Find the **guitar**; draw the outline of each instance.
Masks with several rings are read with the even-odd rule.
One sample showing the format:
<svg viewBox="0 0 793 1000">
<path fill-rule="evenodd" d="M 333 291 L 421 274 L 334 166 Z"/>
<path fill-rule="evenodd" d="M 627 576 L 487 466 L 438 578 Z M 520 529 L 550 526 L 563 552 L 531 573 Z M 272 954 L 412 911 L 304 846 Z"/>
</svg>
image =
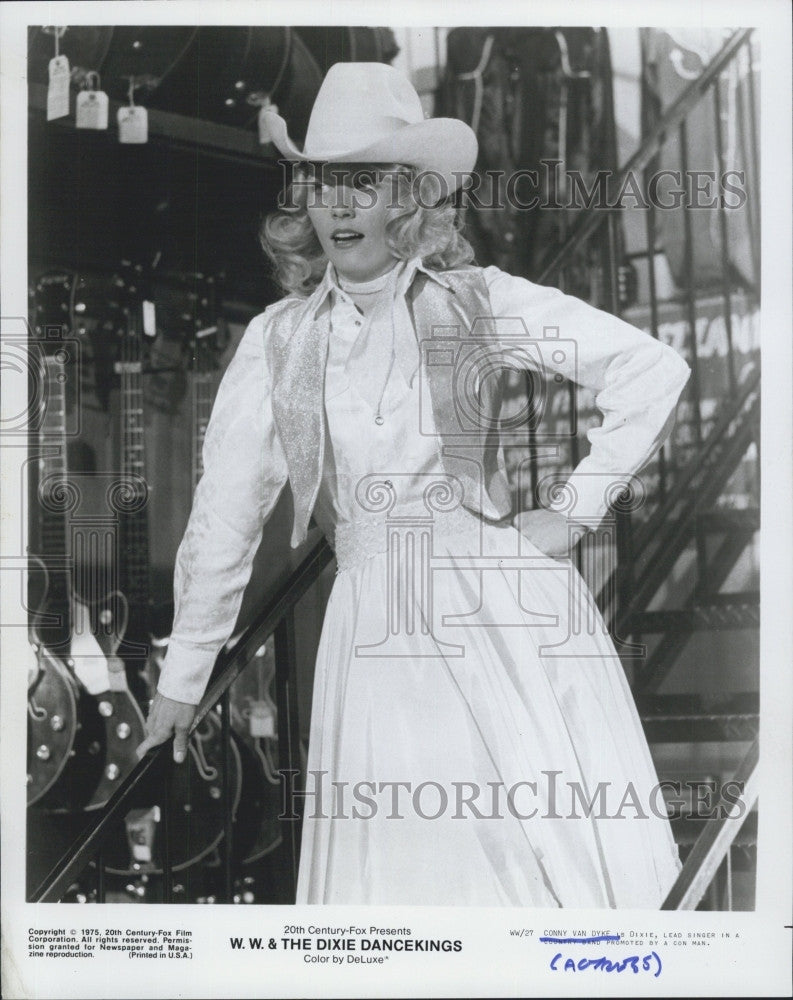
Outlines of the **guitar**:
<svg viewBox="0 0 793 1000">
<path fill-rule="evenodd" d="M 126 329 L 122 332 L 117 370 L 121 378 L 121 463 L 126 487 L 121 521 L 120 574 L 128 623 L 122 645 L 118 640 L 115 651 L 126 663 L 131 674 L 142 687 L 145 699 L 153 696 L 168 639 L 153 637 L 150 625 L 148 519 L 145 452 L 143 375 L 145 358 L 143 313 L 144 305 L 139 291 L 141 269 L 129 270 L 125 282 L 128 297 Z M 189 740 L 186 762 L 170 771 L 172 866 L 177 871 L 197 863 L 217 847 L 223 837 L 224 823 L 222 799 L 223 753 L 220 718 L 215 711 L 208 713 Z M 106 870 L 119 875 L 139 872 L 160 873 L 159 804 L 153 803 L 148 808 L 132 810 L 125 819 L 126 843 L 120 838 L 106 851 Z M 231 741 L 229 759 L 233 812 L 239 807 L 242 792 L 241 766 L 237 744 Z M 150 321 L 148 336 L 153 339 L 156 324 Z"/>
<path fill-rule="evenodd" d="M 75 568 L 69 600 L 70 624 L 68 665 L 77 681 L 85 702 L 92 704 L 103 728 L 98 753 L 96 740 L 89 747 L 89 756 L 100 756 L 100 767 L 88 799 L 72 803 L 73 808 L 97 809 L 104 805 L 120 781 L 136 762 L 135 748 L 144 735 L 144 724 L 140 709 L 127 684 L 123 663 L 116 654 L 120 635 L 126 627 L 127 609 L 122 595 L 113 585 L 113 567 L 106 558 L 113 539 L 113 532 L 108 517 L 77 517 L 72 526 L 72 552 Z M 77 292 L 86 289 L 86 280 L 73 275 L 63 304 L 74 327 L 76 316 L 85 314 L 85 303 Z M 111 295 L 105 302 L 104 308 L 114 329 L 123 327 L 123 313 L 119 302 Z M 88 767 L 86 755 L 77 753 L 79 767 Z M 112 504 L 117 488 L 108 499 Z"/>
<path fill-rule="evenodd" d="M 30 505 L 38 525 L 38 540 L 31 539 L 31 548 L 39 553 L 31 557 L 28 579 L 28 607 L 32 612 L 29 630 L 28 699 L 27 803 L 51 810 L 78 808 L 88 799 L 102 765 L 102 725 L 96 709 L 85 699 L 71 670 L 71 607 L 66 524 L 77 499 L 67 476 L 66 440 L 67 382 L 76 370 L 76 345 L 64 338 L 68 330 L 61 307 L 73 284 L 70 273 L 49 272 L 41 276 L 36 285 L 34 321 L 42 354 L 40 376 L 44 388 L 39 423 L 31 449 L 37 456 L 38 477 L 36 499 Z"/>
<path fill-rule="evenodd" d="M 270 852 L 282 842 L 281 826 L 278 818 L 281 810 L 281 782 L 278 770 L 277 749 L 277 708 L 270 692 L 275 679 L 275 663 L 272 641 L 268 641 L 257 652 L 252 663 L 248 663 L 231 688 L 231 714 L 232 724 L 247 750 L 255 772 L 250 801 L 256 818 L 256 838 L 242 861 L 246 864 L 257 860 Z"/>
</svg>

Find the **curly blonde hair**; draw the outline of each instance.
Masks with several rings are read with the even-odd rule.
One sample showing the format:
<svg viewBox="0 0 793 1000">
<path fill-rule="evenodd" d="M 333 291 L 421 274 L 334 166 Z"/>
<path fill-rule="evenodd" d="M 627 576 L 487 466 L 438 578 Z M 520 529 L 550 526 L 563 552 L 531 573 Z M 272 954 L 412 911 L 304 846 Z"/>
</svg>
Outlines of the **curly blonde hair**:
<svg viewBox="0 0 793 1000">
<path fill-rule="evenodd" d="M 374 164 L 363 168 L 378 174 L 396 174 L 401 182 L 403 178 L 410 183 L 403 186 L 404 211 L 387 223 L 385 237 L 387 245 L 397 259 L 406 260 L 419 256 L 425 266 L 437 270 L 445 270 L 473 262 L 474 251 L 462 232 L 461 215 L 449 198 L 430 207 L 426 203 L 415 183 L 421 181 L 412 170 L 401 165 Z M 280 207 L 266 216 L 260 230 L 260 242 L 273 267 L 275 279 L 285 293 L 305 297 L 311 294 L 321 280 L 327 265 L 327 258 L 317 238 L 307 210 L 308 195 L 315 176 L 310 165 L 301 166 L 295 181 L 287 187 Z"/>
</svg>

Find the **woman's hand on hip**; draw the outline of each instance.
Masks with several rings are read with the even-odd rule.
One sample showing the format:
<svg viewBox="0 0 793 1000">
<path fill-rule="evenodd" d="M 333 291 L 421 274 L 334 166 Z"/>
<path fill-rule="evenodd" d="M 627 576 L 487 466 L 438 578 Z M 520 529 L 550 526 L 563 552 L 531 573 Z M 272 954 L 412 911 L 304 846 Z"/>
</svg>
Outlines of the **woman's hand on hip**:
<svg viewBox="0 0 793 1000">
<path fill-rule="evenodd" d="M 170 737 L 174 736 L 173 755 L 174 761 L 181 763 L 186 756 L 189 730 L 197 710 L 197 706 L 173 700 L 156 692 L 150 708 L 146 725 L 146 737 L 136 750 L 137 755 L 140 760 L 148 750 L 167 741 Z"/>
<path fill-rule="evenodd" d="M 554 558 L 563 558 L 569 555 L 571 548 L 571 534 L 569 528 L 572 523 L 565 515 L 542 508 L 517 513 L 513 520 L 513 526 L 544 554 Z"/>
</svg>

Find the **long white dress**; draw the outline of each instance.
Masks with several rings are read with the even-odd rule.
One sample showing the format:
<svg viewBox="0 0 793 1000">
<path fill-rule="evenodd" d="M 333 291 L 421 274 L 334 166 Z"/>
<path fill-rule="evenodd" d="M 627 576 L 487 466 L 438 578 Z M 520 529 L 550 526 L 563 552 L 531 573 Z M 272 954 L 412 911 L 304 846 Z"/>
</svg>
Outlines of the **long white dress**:
<svg viewBox="0 0 793 1000">
<path fill-rule="evenodd" d="M 336 544 L 339 571 L 328 603 L 316 666 L 309 745 L 307 791 L 297 893 L 297 903 L 338 903 L 658 908 L 680 867 L 647 745 L 621 665 L 588 592 L 569 560 L 547 559 L 511 526 L 495 525 L 457 507 L 447 493 L 435 437 L 419 421 L 418 392 L 393 365 L 364 387 L 350 379 L 348 358 L 363 335 L 389 337 L 388 324 L 379 311 L 360 317 L 348 295 L 340 294 L 334 307 L 325 388 L 328 446 L 315 518 Z M 578 630 L 573 623 L 584 601 L 593 629 Z M 358 301 L 373 286 L 347 286 Z M 382 425 L 373 419 L 381 396 Z"/>
</svg>

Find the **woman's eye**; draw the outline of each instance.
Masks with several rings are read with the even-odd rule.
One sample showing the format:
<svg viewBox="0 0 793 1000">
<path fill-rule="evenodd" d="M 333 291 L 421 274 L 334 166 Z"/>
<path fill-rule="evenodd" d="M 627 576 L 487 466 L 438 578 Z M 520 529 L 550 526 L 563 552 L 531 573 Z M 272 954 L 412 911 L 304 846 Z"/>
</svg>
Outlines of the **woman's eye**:
<svg viewBox="0 0 793 1000">
<path fill-rule="evenodd" d="M 355 175 L 353 179 L 354 187 L 358 190 L 362 190 L 375 187 L 378 182 L 378 178 L 374 174 L 367 172 L 362 172 Z"/>
</svg>

